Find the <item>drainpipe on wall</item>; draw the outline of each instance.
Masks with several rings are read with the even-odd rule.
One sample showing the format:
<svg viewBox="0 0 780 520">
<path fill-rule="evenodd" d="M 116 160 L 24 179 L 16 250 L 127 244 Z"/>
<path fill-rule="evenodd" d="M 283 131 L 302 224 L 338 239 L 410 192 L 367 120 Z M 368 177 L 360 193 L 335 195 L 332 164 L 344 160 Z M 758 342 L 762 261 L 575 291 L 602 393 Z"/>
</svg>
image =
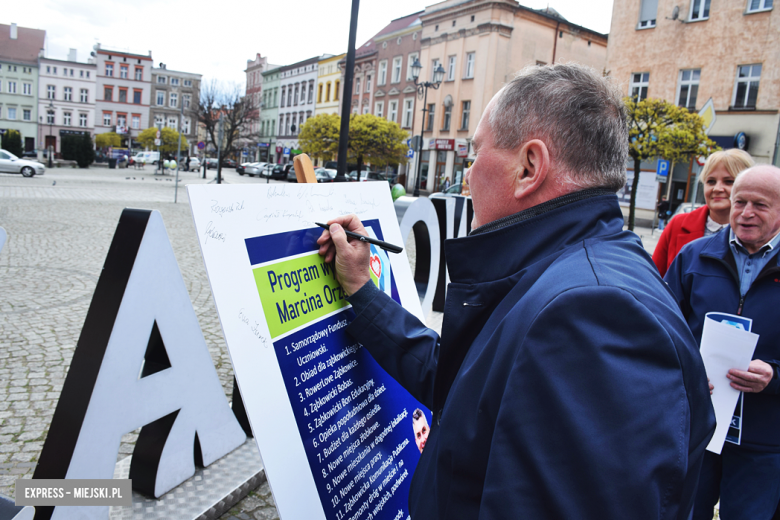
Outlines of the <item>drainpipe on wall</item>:
<svg viewBox="0 0 780 520">
<path fill-rule="evenodd" d="M 557 47 L 557 41 L 559 37 L 559 33 L 560 21 L 556 24 L 556 28 L 554 36 L 554 45 L 552 59 L 551 65 L 555 64 L 556 53 Z"/>
<path fill-rule="evenodd" d="M 778 123 L 778 131 L 776 139 L 775 147 L 774 151 L 772 165 L 773 163 L 776 167 L 778 164 L 778 158 L 779 160 L 778 154 L 780 150 L 780 120 Z"/>
</svg>

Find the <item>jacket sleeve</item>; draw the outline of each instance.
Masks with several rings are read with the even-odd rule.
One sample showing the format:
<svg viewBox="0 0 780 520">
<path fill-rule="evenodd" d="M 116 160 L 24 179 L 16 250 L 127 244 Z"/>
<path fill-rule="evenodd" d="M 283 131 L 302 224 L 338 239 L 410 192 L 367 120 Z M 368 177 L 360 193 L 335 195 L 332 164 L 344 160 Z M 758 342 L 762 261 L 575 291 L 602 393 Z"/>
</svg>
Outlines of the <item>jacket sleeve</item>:
<svg viewBox="0 0 780 520">
<path fill-rule="evenodd" d="M 682 253 L 678 254 L 666 273 L 664 280 L 676 300 L 683 315 L 687 320 L 691 313 L 690 296 L 690 288 L 687 284 L 688 280 L 684 277 L 684 267 L 686 263 L 685 257 Z"/>
<path fill-rule="evenodd" d="M 703 366 L 695 361 L 693 343 L 684 323 L 667 307 L 666 314 L 675 325 L 662 324 L 654 313 L 621 288 L 588 288 L 566 291 L 544 307 L 535 318 L 519 348 L 510 379 L 502 399 L 494 433 L 479 519 L 566 518 L 609 520 L 675 518 L 686 519 L 691 506 L 703 452 L 715 426 Z M 684 360 L 691 362 L 690 373 L 685 375 Z"/>
<path fill-rule="evenodd" d="M 416 399 L 430 409 L 433 405 L 433 389 L 440 343 L 439 335 L 433 330 L 424 326 L 419 320 L 386 294 L 376 288 L 371 281 L 349 298 L 357 315 L 351 324 L 346 328 L 346 332 L 363 345 L 385 371 L 398 382 Z"/>
<path fill-rule="evenodd" d="M 668 268 L 668 253 L 669 245 L 672 233 L 672 225 L 670 222 L 665 228 L 660 237 L 653 254 L 652 259 L 659 271 L 662 278 L 665 275 Z"/>
</svg>

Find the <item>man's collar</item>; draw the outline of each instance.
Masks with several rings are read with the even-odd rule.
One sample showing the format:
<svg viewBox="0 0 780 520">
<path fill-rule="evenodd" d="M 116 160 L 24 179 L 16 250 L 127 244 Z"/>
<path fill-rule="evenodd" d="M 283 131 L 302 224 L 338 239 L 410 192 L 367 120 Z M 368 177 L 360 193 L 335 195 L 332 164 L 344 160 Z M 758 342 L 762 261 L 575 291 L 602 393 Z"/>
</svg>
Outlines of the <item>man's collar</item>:
<svg viewBox="0 0 780 520">
<path fill-rule="evenodd" d="M 778 232 L 772 239 L 761 247 L 756 253 L 762 253 L 762 258 L 768 252 L 774 250 L 780 243 L 780 232 Z M 735 234 L 733 228 L 730 228 L 729 233 L 729 243 L 735 246 L 735 249 L 740 252 L 749 255 L 750 254 Z"/>
<path fill-rule="evenodd" d="M 613 195 L 616 193 L 612 190 L 603 188 L 592 188 L 570 193 L 545 202 L 522 211 L 499 219 L 481 226 L 471 231 L 470 235 L 474 235 L 494 231 L 503 227 L 527 220 L 570 203 L 575 202 L 589 198 L 604 195 Z"/>
</svg>

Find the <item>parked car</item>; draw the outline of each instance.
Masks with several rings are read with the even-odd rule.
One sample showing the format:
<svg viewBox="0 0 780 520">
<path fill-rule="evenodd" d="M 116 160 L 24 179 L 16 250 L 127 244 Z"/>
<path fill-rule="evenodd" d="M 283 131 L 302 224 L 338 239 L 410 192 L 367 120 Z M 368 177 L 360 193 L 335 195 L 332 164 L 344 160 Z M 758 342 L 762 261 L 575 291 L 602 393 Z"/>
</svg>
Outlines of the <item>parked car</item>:
<svg viewBox="0 0 780 520">
<path fill-rule="evenodd" d="M 286 179 L 285 165 L 276 164 L 271 168 L 267 174 L 272 179 L 278 180 L 282 180 Z"/>
<path fill-rule="evenodd" d="M 263 170 L 262 163 L 245 163 L 237 167 L 236 170 L 239 174 L 243 175 L 245 173 L 252 177 L 256 176 L 260 176 Z M 242 168 L 243 172 L 239 170 Z"/>
<path fill-rule="evenodd" d="M 217 159 L 215 158 L 206 158 L 205 161 L 207 169 L 217 169 Z"/>
<path fill-rule="evenodd" d="M 31 150 L 27 151 L 23 151 L 22 158 L 26 158 L 37 159 L 37 151 L 35 150 Z"/>
<path fill-rule="evenodd" d="M 685 202 L 680 204 L 677 208 L 674 213 L 669 220 L 680 214 L 688 213 L 704 205 L 703 203 L 698 203 L 694 204 L 689 202 Z"/>
<path fill-rule="evenodd" d="M 134 163 L 145 164 L 157 164 L 160 156 L 158 151 L 147 151 L 138 153 L 132 157 Z"/>
<path fill-rule="evenodd" d="M 337 170 L 333 169 L 324 168 L 320 167 L 315 169 L 315 173 L 316 177 L 318 183 L 329 182 L 333 182 L 337 174 Z"/>
<path fill-rule="evenodd" d="M 431 193 L 429 197 L 432 198 L 441 198 L 461 195 L 462 189 L 462 184 L 455 184 L 444 190 L 440 192 Z"/>
<path fill-rule="evenodd" d="M 190 159 L 189 167 L 188 171 L 196 171 L 200 169 L 201 167 L 201 162 L 199 158 L 191 156 Z M 186 160 L 185 158 L 184 164 L 186 165 Z"/>
<path fill-rule="evenodd" d="M 297 176 L 294 167 L 291 165 L 286 165 L 284 166 L 288 167 L 286 175 L 286 180 L 289 182 L 297 182 Z"/>
<path fill-rule="evenodd" d="M 383 181 L 387 182 L 389 180 L 382 173 L 378 172 L 368 171 L 365 170 L 361 172 L 360 179 L 361 182 L 370 181 Z M 357 170 L 350 172 L 348 176 L 352 181 L 357 181 Z"/>
<path fill-rule="evenodd" d="M 236 168 L 237 164 L 234 160 L 230 159 L 222 159 L 222 165 L 224 169 L 226 167 L 231 168 Z"/>
<path fill-rule="evenodd" d="M 32 177 L 35 175 L 43 175 L 45 171 L 44 166 L 40 163 L 33 161 L 18 158 L 13 154 L 5 150 L 0 150 L 0 172 L 7 173 L 20 173 L 25 177 Z"/>
</svg>

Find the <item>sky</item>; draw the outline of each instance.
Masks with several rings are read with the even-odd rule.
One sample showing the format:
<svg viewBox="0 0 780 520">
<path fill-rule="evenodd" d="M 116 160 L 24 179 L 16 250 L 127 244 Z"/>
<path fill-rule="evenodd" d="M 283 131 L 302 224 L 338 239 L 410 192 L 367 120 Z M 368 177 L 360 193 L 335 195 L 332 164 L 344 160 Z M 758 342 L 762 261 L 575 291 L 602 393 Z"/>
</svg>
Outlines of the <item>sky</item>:
<svg viewBox="0 0 780 520">
<path fill-rule="evenodd" d="M 69 48 L 78 49 L 78 61 L 85 62 L 96 43 L 108 49 L 146 55 L 150 50 L 156 67 L 161 61 L 171 70 L 203 74 L 203 80 L 215 80 L 244 85 L 247 60 L 254 59 L 257 53 L 268 57 L 271 64 L 285 65 L 323 54 L 339 54 L 347 50 L 352 0 L 264 0 L 252 2 L 236 0 L 201 1 L 177 0 L 124 0 L 30 0 L 4 2 L 0 23 L 47 30 L 47 58 L 67 59 Z M 571 22 L 602 33 L 609 33 L 613 0 L 520 0 L 521 5 L 533 8 L 552 7 Z M 363 44 L 392 20 L 419 11 L 434 3 L 429 0 L 361 0 L 356 45 Z"/>
</svg>

